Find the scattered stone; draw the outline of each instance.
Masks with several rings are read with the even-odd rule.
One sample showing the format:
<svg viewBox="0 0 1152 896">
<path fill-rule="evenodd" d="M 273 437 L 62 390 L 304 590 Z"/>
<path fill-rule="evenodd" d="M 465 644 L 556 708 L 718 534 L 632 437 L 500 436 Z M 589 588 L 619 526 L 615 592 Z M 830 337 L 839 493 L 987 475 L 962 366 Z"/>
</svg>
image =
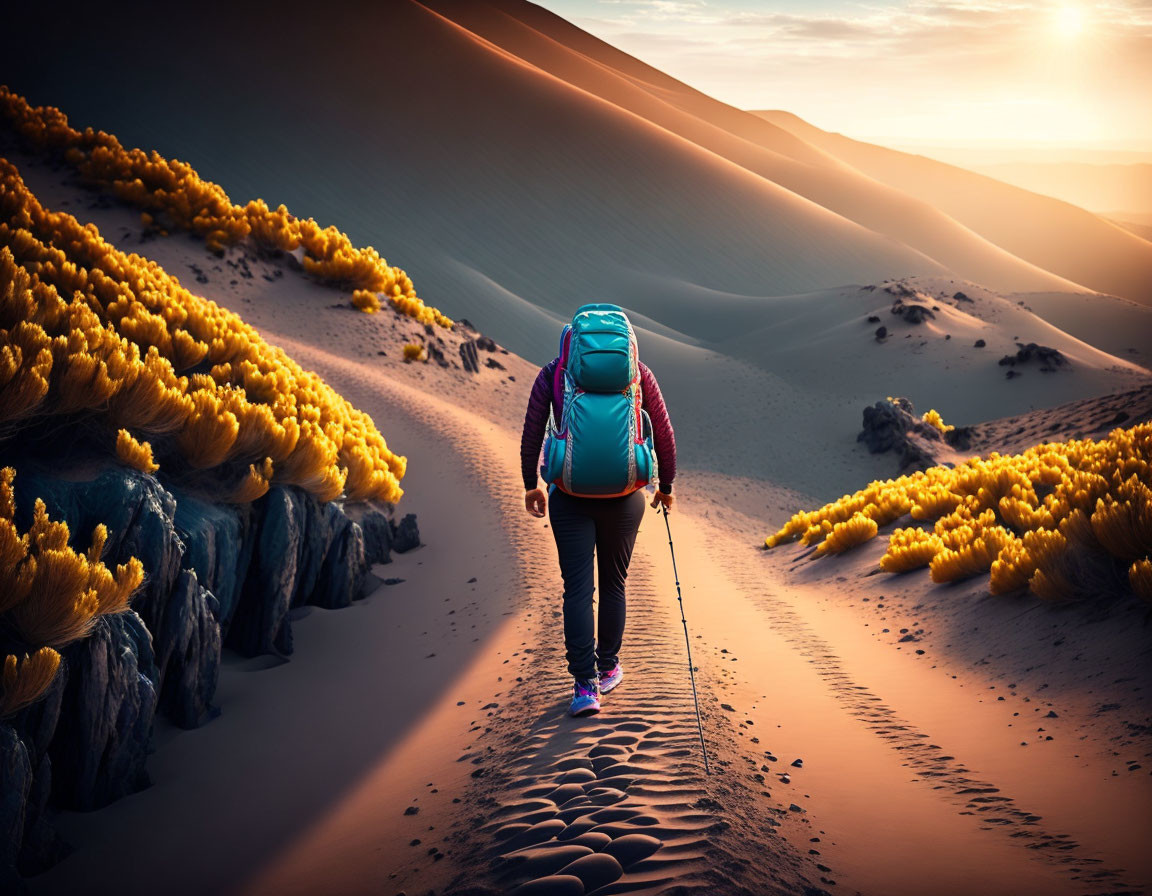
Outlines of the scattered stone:
<svg viewBox="0 0 1152 896">
<path fill-rule="evenodd" d="M 406 816 L 413 816 L 419 813 L 419 808 L 415 806 L 410 806 L 405 809 L 403 814 Z"/>
<path fill-rule="evenodd" d="M 1030 363 L 1034 361 L 1040 364 L 1040 371 L 1045 372 L 1054 372 L 1058 367 L 1069 366 L 1068 360 L 1059 350 L 1032 342 L 1025 344 L 1017 342 L 1018 352 L 1014 355 L 1004 355 L 997 364 L 1012 367 L 1018 364 Z"/>
<path fill-rule="evenodd" d="M 803 767 L 803 760 L 800 758 L 798 758 L 791 763 L 792 767 L 801 768 Z"/>
<path fill-rule="evenodd" d="M 876 329 L 875 334 L 875 338 L 877 342 L 881 341 L 888 336 L 888 331 L 885 326 L 881 326 Z"/>
<path fill-rule="evenodd" d="M 982 338 L 975 340 L 974 347 L 978 348 L 982 348 L 986 346 L 986 341 Z"/>
<path fill-rule="evenodd" d="M 899 317 L 909 324 L 918 325 L 929 319 L 935 319 L 936 315 L 928 306 L 917 304 L 907 304 L 898 299 L 890 309 L 891 314 Z"/>
</svg>

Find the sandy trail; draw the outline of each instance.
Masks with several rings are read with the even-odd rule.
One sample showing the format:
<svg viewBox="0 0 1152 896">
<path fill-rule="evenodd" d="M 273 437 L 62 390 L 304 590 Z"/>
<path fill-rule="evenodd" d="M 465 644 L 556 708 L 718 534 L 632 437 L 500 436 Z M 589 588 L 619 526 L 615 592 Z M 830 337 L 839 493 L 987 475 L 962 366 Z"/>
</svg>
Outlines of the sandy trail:
<svg viewBox="0 0 1152 896">
<path fill-rule="evenodd" d="M 304 892 L 332 879 L 354 890 L 367 854 L 394 855 L 407 838 L 422 840 L 411 863 L 391 865 L 396 885 L 414 888 L 451 879 L 450 892 L 472 885 L 506 888 L 533 878 L 561 889 L 553 875 L 583 855 L 614 855 L 621 863 L 585 861 L 586 884 L 605 880 L 609 892 L 711 891 L 794 892 L 807 885 L 889 894 L 920 892 L 930 879 L 936 893 L 1075 893 L 1138 888 L 1149 872 L 1139 823 L 1119 830 L 1116 816 L 1147 822 L 1147 783 L 1111 782 L 1109 757 L 1046 750 L 1041 763 L 1018 749 L 1019 730 L 1005 724 L 1006 709 L 978 696 L 984 680 L 941 659 L 930 668 L 881 644 L 854 613 L 821 599 L 818 587 L 783 581 L 741 527 L 726 525 L 721 507 L 682 503 L 672 517 L 714 776 L 704 778 L 664 523 L 651 512 L 641 527 L 630 579 L 625 681 L 593 719 L 569 720 L 554 551 L 548 528 L 520 511 L 515 429 L 503 428 L 420 390 L 378 380 L 360 365 L 284 341 L 361 403 L 385 393 L 392 404 L 408 404 L 485 486 L 458 501 L 453 511 L 469 519 L 487 491 L 487 510 L 512 547 L 502 564 L 517 614 L 491 635 L 471 668 L 444 691 L 417 730 L 345 799 L 258 876 L 250 892 Z M 419 816 L 398 816 L 395 802 L 381 797 L 422 776 L 440 792 L 419 797 Z M 487 862 L 461 867 L 461 857 L 480 854 Z M 435 828 L 436 849 L 426 848 L 428 826 Z M 470 710 L 465 732 L 458 702 Z"/>
</svg>

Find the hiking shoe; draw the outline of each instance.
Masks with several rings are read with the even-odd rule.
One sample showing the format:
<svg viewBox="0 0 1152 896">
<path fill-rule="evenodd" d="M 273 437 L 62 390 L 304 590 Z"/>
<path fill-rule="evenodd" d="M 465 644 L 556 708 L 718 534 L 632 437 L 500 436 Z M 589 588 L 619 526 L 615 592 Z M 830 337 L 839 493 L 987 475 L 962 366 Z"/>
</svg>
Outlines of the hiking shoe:
<svg viewBox="0 0 1152 896">
<path fill-rule="evenodd" d="M 622 667 L 618 661 L 615 666 L 610 670 L 599 672 L 599 689 L 601 694 L 605 694 L 612 690 L 619 684 L 622 679 L 623 673 Z"/>
<path fill-rule="evenodd" d="M 574 685 L 574 694 L 569 713 L 573 717 L 593 714 L 599 712 L 600 705 L 598 684 L 596 680 L 586 680 L 576 679 Z"/>
</svg>

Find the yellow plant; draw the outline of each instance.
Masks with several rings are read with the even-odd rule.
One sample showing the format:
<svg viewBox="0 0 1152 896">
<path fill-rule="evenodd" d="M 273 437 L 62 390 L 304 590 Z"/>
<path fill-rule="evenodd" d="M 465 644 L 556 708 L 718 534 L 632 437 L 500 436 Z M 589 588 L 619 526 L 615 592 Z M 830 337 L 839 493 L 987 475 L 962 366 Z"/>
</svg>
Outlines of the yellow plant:
<svg viewBox="0 0 1152 896">
<path fill-rule="evenodd" d="M 880 563 L 881 569 L 895 574 L 928 565 L 934 582 L 952 581 L 987 571 L 992 592 L 1006 593 L 1026 587 L 1045 599 L 1068 599 L 1086 592 L 1076 581 L 1108 554 L 1128 565 L 1152 554 L 1152 422 L 1113 431 L 1105 438 L 1041 444 L 1015 455 L 971 459 L 954 467 L 935 467 L 891 480 L 879 481 L 816 510 L 798 512 L 764 543 L 770 548 L 799 538 L 804 544 L 819 543 L 819 553 L 834 552 L 836 543 L 825 545 L 839 525 L 862 516 L 882 526 L 909 514 L 915 520 L 934 521 L 931 531 L 916 527 L 895 529 Z M 1143 573 L 1129 570 L 1132 582 Z"/>
<path fill-rule="evenodd" d="M 897 529 L 891 535 L 886 553 L 880 560 L 880 568 L 891 573 L 902 573 L 927 566 L 933 557 L 944 549 L 936 533 L 914 527 Z"/>
<path fill-rule="evenodd" d="M 352 299 L 352 304 L 360 310 L 366 313 L 375 313 L 379 311 L 381 307 L 379 299 L 376 293 L 370 290 L 364 289 L 358 289 L 353 292 Z"/>
<path fill-rule="evenodd" d="M 1130 567 L 1128 575 L 1130 584 L 1135 594 L 1147 603 L 1152 603 L 1152 559 L 1146 558 L 1136 562 Z"/>
<path fill-rule="evenodd" d="M 951 548 L 946 547 L 934 556 L 930 562 L 930 574 L 933 581 L 939 583 L 955 581 L 983 572 L 988 572 L 992 564 L 1006 548 L 1012 547 L 1014 537 L 999 525 L 982 528 L 979 534 Z"/>
<path fill-rule="evenodd" d="M 940 414 L 935 409 L 931 409 L 922 416 L 922 421 L 927 424 L 938 430 L 941 434 L 945 434 L 954 430 L 955 426 L 945 424 Z"/>
<path fill-rule="evenodd" d="M 147 442 L 140 443 L 126 429 L 121 429 L 118 433 L 116 444 L 116 452 L 119 459 L 128 466 L 145 473 L 154 473 L 160 468 L 153 460 L 151 445 Z"/>
<path fill-rule="evenodd" d="M 163 441 L 194 469 L 224 467 L 221 482 L 234 482 L 250 466 L 273 460 L 272 483 L 298 484 L 325 501 L 345 494 L 396 503 L 406 460 L 391 452 L 370 417 L 354 408 L 312 372 L 303 369 L 234 314 L 190 292 L 155 263 L 134 254 L 124 254 L 104 240 L 93 225 L 82 226 L 70 215 L 44 209 L 9 162 L 0 158 L 0 420 L 0 438 L 10 436 L 31 418 L 90 411 L 104 418 L 112 431 L 123 429 L 137 437 L 172 436 Z M 250 475 L 234 494 L 259 492 L 261 476 Z"/>
<path fill-rule="evenodd" d="M 857 513 L 847 521 L 836 523 L 823 541 L 819 544 L 816 554 L 833 553 L 841 553 L 876 536 L 878 529 L 876 521 L 861 513 Z"/>
<path fill-rule="evenodd" d="M 416 343 L 406 343 L 403 347 L 403 356 L 405 361 L 409 361 L 426 360 L 425 350 L 423 345 Z"/>
<path fill-rule="evenodd" d="M 100 559 L 107 541 L 107 528 L 99 524 L 94 531 L 90 548 L 84 555 L 68 547 L 70 533 L 66 524 L 49 520 L 43 500 L 36 500 L 32 526 L 21 535 L 13 523 L 15 508 L 13 485 L 15 470 L 8 466 L 0 471 L 0 623 L 19 640 L 34 649 L 29 656 L 6 655 L 0 682 L 0 717 L 7 715 L 38 699 L 52 682 L 61 658 L 55 650 L 87 635 L 98 616 L 123 612 L 129 608 L 130 597 L 143 581 L 143 566 L 136 557 L 118 566 L 114 574 Z"/>
<path fill-rule="evenodd" d="M 246 503 L 254 501 L 266 494 L 270 487 L 274 467 L 271 458 L 265 458 L 263 464 L 258 467 L 254 464 L 250 465 L 247 474 L 235 490 L 225 497 L 229 503 Z"/>
<path fill-rule="evenodd" d="M 288 252 L 303 249 L 302 267 L 316 278 L 348 288 L 384 294 L 397 310 L 425 323 L 451 328 L 453 321 L 418 298 L 411 280 L 400 268 L 389 266 L 373 247 L 355 249 L 347 235 L 332 227 L 322 229 L 313 219 L 298 219 L 282 205 L 272 211 L 263 200 L 250 201 L 246 206 L 235 205 L 220 186 L 202 179 L 190 165 L 138 149 L 125 149 L 113 135 L 89 128 L 80 132 L 69 126 L 66 116 L 55 107 L 31 107 L 24 98 L 0 85 L 0 111 L 17 133 L 36 150 L 53 152 L 74 168 L 86 182 L 110 191 L 120 199 L 142 209 L 141 220 L 145 227 L 156 227 L 160 218 L 204 238 L 209 249 L 221 255 L 227 246 L 249 240 L 258 247 Z"/>
<path fill-rule="evenodd" d="M 24 654 L 22 659 L 10 654 L 5 657 L 0 675 L 0 718 L 10 716 L 39 699 L 47 691 L 55 677 L 61 658 L 58 652 L 48 647 L 43 647 L 31 654 Z"/>
<path fill-rule="evenodd" d="M 1152 552 L 1152 490 L 1133 474 L 1113 493 L 1097 499 L 1091 518 L 1092 530 L 1102 546 L 1111 554 L 1119 559 L 1131 562 Z"/>
</svg>

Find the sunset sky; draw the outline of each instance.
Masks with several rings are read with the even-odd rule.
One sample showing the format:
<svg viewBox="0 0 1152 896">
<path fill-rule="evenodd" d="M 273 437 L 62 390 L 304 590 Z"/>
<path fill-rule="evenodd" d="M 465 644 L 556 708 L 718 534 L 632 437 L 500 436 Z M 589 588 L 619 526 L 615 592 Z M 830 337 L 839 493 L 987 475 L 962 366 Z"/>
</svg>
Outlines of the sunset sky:
<svg viewBox="0 0 1152 896">
<path fill-rule="evenodd" d="M 789 110 L 822 128 L 856 137 L 930 143 L 1062 144 L 1152 150 L 1152 2 L 1145 0 L 1070 3 L 1039 0 L 907 0 L 903 2 L 818 0 L 537 0 L 540 4 L 629 53 L 714 96 L 742 108 Z"/>
</svg>

